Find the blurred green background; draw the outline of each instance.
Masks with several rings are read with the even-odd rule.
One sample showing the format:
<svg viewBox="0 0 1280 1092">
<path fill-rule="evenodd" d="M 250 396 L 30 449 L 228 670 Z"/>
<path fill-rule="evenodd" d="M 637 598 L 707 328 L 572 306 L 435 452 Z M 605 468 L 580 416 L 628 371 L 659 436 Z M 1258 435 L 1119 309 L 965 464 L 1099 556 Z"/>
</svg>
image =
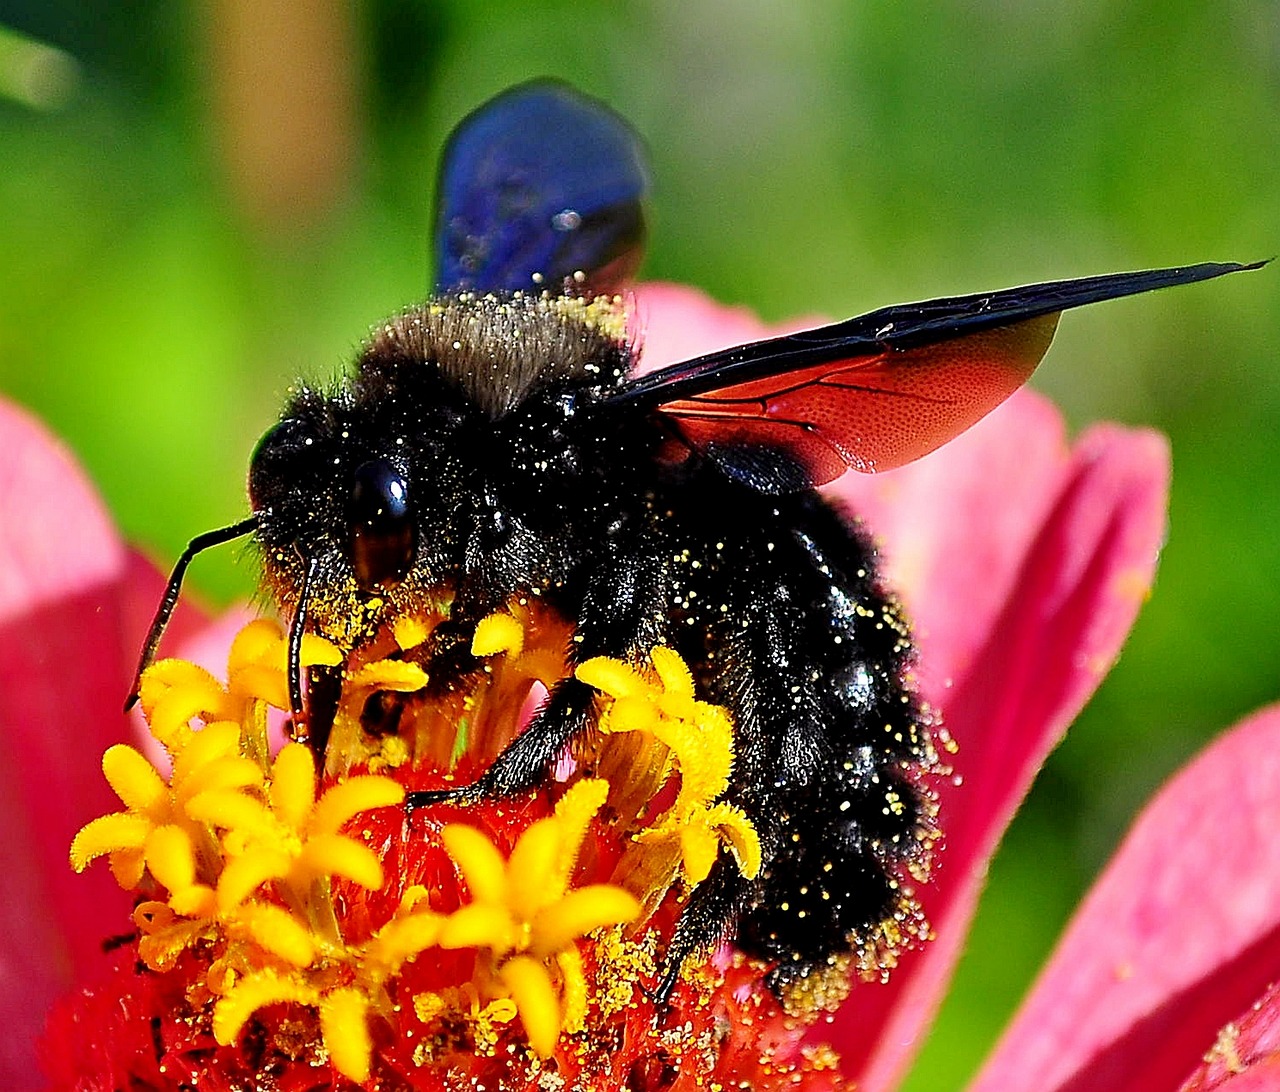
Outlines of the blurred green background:
<svg viewBox="0 0 1280 1092">
<path fill-rule="evenodd" d="M 842 316 L 893 302 L 1064 276 L 1200 260 L 1265 258 L 1280 251 L 1280 6 L 1258 0 L 991 0 L 765 3 L 635 0 L 508 3 L 297 0 L 209 0 L 204 4 L 0 1 L 0 204 L 0 389 L 43 415 L 85 460 L 127 534 L 167 565 L 191 534 L 241 518 L 245 461 L 294 377 L 333 375 L 374 320 L 422 295 L 428 282 L 427 238 L 435 157 L 450 124 L 496 90 L 531 75 L 557 74 L 608 100 L 636 123 L 651 144 L 656 184 L 649 276 L 686 280 L 775 320 L 804 311 Z M 1075 427 L 1101 417 L 1154 425 L 1172 436 L 1176 460 L 1170 536 L 1157 587 L 1119 666 L 1045 771 L 995 865 L 967 961 L 910 1087 L 956 1088 L 981 1060 L 1076 901 L 1147 794 L 1221 727 L 1280 694 L 1280 480 L 1279 268 L 1071 315 L 1035 385 L 1055 396 Z M 252 572 L 229 549 L 200 559 L 191 583 L 216 604 L 251 593 Z"/>
</svg>

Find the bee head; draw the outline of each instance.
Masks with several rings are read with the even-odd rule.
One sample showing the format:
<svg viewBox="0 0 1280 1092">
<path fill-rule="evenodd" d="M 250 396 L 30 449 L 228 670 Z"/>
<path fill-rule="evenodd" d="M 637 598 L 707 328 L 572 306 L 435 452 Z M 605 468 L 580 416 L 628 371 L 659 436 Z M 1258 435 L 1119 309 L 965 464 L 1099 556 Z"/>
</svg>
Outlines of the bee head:
<svg viewBox="0 0 1280 1092">
<path fill-rule="evenodd" d="M 306 390 L 292 401 L 280 422 L 264 435 L 252 456 L 248 489 L 257 521 L 256 533 L 268 589 L 284 609 L 297 611 L 304 580 L 311 574 L 309 611 L 317 630 L 347 648 L 359 644 L 380 613 L 410 594 L 406 584 L 422 588 L 427 582 L 419 564 L 420 530 L 424 504 L 432 493 L 423 483 L 439 476 L 423 463 L 423 446 L 416 443 L 412 450 L 387 413 L 358 406 L 348 392 L 330 397 Z"/>
<path fill-rule="evenodd" d="M 576 424 L 578 400 L 619 384 L 631 359 L 621 304 L 618 300 L 516 295 L 447 297 L 408 311 L 376 328 L 348 382 L 332 393 L 302 389 L 259 443 L 250 463 L 249 488 L 267 588 L 286 613 L 298 611 L 305 583 L 310 626 L 348 649 L 362 643 L 382 621 L 447 600 L 461 583 L 484 582 L 492 573 L 522 573 L 531 584 L 552 576 L 532 538 L 537 535 L 550 553 L 594 488 L 618 435 L 587 436 Z"/>
</svg>

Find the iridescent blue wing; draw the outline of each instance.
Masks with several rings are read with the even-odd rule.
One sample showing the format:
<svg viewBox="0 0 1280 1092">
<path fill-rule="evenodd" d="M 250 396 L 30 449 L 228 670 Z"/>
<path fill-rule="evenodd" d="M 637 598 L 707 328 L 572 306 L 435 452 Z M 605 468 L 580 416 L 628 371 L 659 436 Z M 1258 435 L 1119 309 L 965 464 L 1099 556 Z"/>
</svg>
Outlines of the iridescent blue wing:
<svg viewBox="0 0 1280 1092">
<path fill-rule="evenodd" d="M 623 284 L 640 264 L 644 235 L 642 201 L 647 190 L 648 174 L 642 143 L 626 121 L 602 104 L 558 83 L 539 81 L 509 89 L 473 112 L 456 127 L 445 149 L 438 191 L 436 286 L 437 292 L 515 290 L 542 287 L 558 290 L 567 278 L 583 273 L 588 291 L 609 292 Z"/>
</svg>

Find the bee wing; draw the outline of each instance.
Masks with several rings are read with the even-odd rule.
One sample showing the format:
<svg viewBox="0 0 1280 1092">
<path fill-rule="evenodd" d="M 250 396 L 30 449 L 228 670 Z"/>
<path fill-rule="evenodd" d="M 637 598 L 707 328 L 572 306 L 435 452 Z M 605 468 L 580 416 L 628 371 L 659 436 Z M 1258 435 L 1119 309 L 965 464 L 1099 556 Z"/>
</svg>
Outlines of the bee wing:
<svg viewBox="0 0 1280 1092">
<path fill-rule="evenodd" d="M 886 308 L 835 324 L 717 352 L 628 381 L 608 402 L 638 403 L 656 410 L 671 421 L 686 444 L 720 461 L 730 472 L 771 493 L 829 482 L 849 468 L 869 472 L 891 469 L 929 453 L 980 420 L 1027 380 L 1050 345 L 1060 312 L 1090 303 L 1207 279 L 1265 264 L 1208 263 L 1185 267 L 1089 277 Z"/>
<path fill-rule="evenodd" d="M 484 104 L 458 124 L 446 146 L 438 185 L 436 239 L 436 292 L 559 289 L 565 280 L 583 272 L 587 290 L 607 293 L 622 285 L 640 264 L 644 235 L 642 201 L 649 184 L 643 144 L 626 121 L 602 104 L 554 81 L 537 81 L 515 87 Z"/>
</svg>

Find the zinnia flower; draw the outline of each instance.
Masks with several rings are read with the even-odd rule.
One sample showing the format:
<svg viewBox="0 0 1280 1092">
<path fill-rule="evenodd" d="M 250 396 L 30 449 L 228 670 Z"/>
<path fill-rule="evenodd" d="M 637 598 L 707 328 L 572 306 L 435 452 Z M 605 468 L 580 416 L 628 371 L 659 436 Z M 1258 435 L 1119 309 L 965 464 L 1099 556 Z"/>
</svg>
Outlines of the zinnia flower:
<svg viewBox="0 0 1280 1092">
<path fill-rule="evenodd" d="M 814 1021 L 843 988 L 788 1013 L 762 985 L 762 969 L 722 949 L 682 981 L 662 1014 L 647 995 L 682 886 L 697 882 L 723 844 L 748 876 L 760 866 L 751 821 L 718 799 L 732 752 L 723 712 L 698 700 L 677 656 L 659 647 L 642 667 L 594 660 L 578 670 L 599 692 L 605 721 L 591 766 L 526 796 L 404 819 L 400 794 L 475 773 L 520 723 L 532 685 L 557 678 L 555 622 L 514 606 L 482 625 L 474 648 L 491 666 L 482 702 L 464 709 L 410 710 L 411 731 L 368 741 L 353 727 L 370 693 L 421 688 L 396 652 L 423 639 L 431 618 L 403 625 L 348 677 L 325 771 L 301 746 L 268 746 L 265 709 L 286 704 L 280 631 L 240 614 L 204 631 L 190 608 L 177 617 L 168 647 L 198 645 L 222 679 L 173 660 L 156 665 L 142 694 L 152 734 L 174 760 L 171 773 L 117 709 L 161 579 L 122 545 L 76 466 L 20 410 L 0 409 L 12 470 L 0 488 L 0 605 L 4 627 L 0 721 L 7 727 L 2 851 L 8 855 L 0 954 L 0 1010 L 8 1020 L 0 1060 L 4 1088 L 42 1088 L 35 1060 L 44 1025 L 42 1059 L 58 1088 L 281 1086 L 461 1087 L 462 1083 L 648 1089 L 706 1086 L 891 1088 L 904 1070 L 946 987 L 995 844 L 1040 764 L 1111 663 L 1150 584 L 1163 527 L 1168 455 L 1160 437 L 1103 425 L 1068 447 L 1054 409 L 1024 393 L 936 455 L 878 479 L 847 476 L 833 490 L 882 542 L 885 579 L 903 598 L 919 649 L 918 688 L 942 719 L 949 776 L 936 784 L 944 849 L 913 895 L 934 936 L 928 944 L 886 942 L 831 1019 Z M 1210 755 L 1193 791 L 1171 785 L 1101 883 L 979 1087 L 1174 1087 L 1217 1042 L 1200 1088 L 1268 1053 L 1267 1024 L 1244 1015 L 1274 966 L 1275 881 L 1254 872 L 1271 797 L 1262 796 L 1274 716 L 1219 744 L 1238 764 Z M 649 366 L 761 335 L 756 321 L 681 289 L 653 285 L 638 292 Z M 1195 883 L 1221 883 L 1225 910 L 1199 932 Z M 1197 849 L 1184 812 L 1189 791 L 1212 830 L 1213 855 Z M 317 640 L 305 652 L 318 663 L 331 653 Z"/>
</svg>

